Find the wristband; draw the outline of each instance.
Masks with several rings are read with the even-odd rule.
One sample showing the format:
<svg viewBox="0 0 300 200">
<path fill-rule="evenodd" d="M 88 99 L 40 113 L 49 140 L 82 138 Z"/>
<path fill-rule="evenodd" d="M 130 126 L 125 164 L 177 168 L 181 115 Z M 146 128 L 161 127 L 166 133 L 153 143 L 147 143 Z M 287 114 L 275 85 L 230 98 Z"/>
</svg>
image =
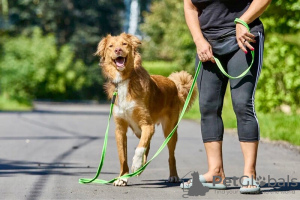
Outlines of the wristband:
<svg viewBox="0 0 300 200">
<path fill-rule="evenodd" d="M 247 23 L 244 21 L 238 18 L 237 17 L 234 21 L 235 24 L 239 23 L 246 27 L 250 33 L 250 29 Z"/>
</svg>

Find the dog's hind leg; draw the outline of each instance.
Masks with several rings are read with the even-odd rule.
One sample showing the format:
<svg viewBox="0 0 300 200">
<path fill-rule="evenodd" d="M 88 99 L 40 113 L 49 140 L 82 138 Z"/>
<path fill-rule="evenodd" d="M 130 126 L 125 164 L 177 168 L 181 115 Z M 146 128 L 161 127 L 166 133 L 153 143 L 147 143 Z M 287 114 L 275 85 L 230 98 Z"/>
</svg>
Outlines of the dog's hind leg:
<svg viewBox="0 0 300 200">
<path fill-rule="evenodd" d="M 120 176 L 124 175 L 129 173 L 129 170 L 127 160 L 127 138 L 126 133 L 128 128 L 128 124 L 124 119 L 120 118 L 115 118 L 116 127 L 115 136 L 116 141 L 117 145 L 118 152 L 120 164 Z M 119 179 L 114 182 L 113 185 L 118 186 L 126 186 L 128 181 L 128 179 L 122 179 L 124 178 L 120 179 Z"/>
<path fill-rule="evenodd" d="M 149 153 L 147 153 L 147 148 L 149 147 L 151 138 L 152 138 L 155 128 L 153 123 L 148 125 L 142 125 L 141 128 L 142 132 L 140 140 L 138 146 L 135 151 L 135 154 L 133 158 L 132 169 L 131 167 L 132 172 L 134 172 L 136 171 L 144 164 L 145 160 L 145 155 Z"/>
<path fill-rule="evenodd" d="M 169 157 L 169 169 L 170 171 L 169 182 L 178 182 L 180 181 L 178 176 L 176 166 L 175 151 L 177 140 L 177 129 L 168 143 Z M 166 137 L 168 136 L 175 126 L 177 122 L 178 117 L 171 114 L 169 116 L 164 118 L 164 120 L 162 120 L 162 125 L 165 138 Z"/>
</svg>

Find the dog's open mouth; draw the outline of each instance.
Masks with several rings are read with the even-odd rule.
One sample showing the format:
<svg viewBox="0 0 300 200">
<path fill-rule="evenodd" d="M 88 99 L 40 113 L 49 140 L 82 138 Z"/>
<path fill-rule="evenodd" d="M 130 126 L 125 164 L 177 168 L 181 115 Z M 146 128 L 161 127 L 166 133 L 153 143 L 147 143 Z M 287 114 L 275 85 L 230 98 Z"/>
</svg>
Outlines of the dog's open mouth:
<svg viewBox="0 0 300 200">
<path fill-rule="evenodd" d="M 124 57 L 118 56 L 120 57 L 117 57 L 114 61 L 117 66 L 117 69 L 121 71 L 122 71 L 126 68 L 125 67 L 126 58 Z"/>
</svg>

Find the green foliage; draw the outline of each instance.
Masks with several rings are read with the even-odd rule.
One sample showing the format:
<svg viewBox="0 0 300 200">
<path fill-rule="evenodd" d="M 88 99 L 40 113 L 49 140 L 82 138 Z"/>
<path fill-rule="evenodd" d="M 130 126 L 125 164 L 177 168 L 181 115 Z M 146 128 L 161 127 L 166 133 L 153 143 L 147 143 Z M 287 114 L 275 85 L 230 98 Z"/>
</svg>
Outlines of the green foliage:
<svg viewBox="0 0 300 200">
<path fill-rule="evenodd" d="M 8 20 L 5 32 L 11 35 L 16 36 L 22 33 L 31 33 L 35 26 L 39 26 L 43 31 L 44 34 L 53 33 L 55 34 L 57 45 L 61 46 L 68 43 L 69 45 L 75 53 L 76 57 L 79 58 L 85 62 L 85 64 L 90 65 L 95 62 L 93 54 L 101 37 L 109 33 L 118 34 L 121 30 L 121 23 L 122 21 L 120 12 L 124 9 L 123 0 L 112 0 L 108 1 L 104 0 L 91 0 L 87 1 L 71 0 L 58 1 L 56 0 L 15 0 L 7 2 L 9 5 Z M 1 12 L 0 14 L 0 22 L 1 20 Z"/>
<path fill-rule="evenodd" d="M 267 10 L 263 15 L 263 20 L 265 27 L 268 32 L 273 32 L 284 34 L 291 33 L 295 33 L 299 32 L 300 28 L 300 0 L 275 0 L 277 1 L 272 1 L 271 4 Z"/>
<path fill-rule="evenodd" d="M 287 141 L 295 145 L 300 145 L 300 115 L 298 114 L 287 115 L 283 113 L 259 113 L 257 114 L 260 125 L 261 133 L 261 137 L 266 137 L 272 140 L 282 140 Z"/>
<path fill-rule="evenodd" d="M 151 60 L 156 59 L 160 59 L 176 61 L 183 69 L 190 67 L 195 57 L 195 47 L 184 19 L 183 2 L 182 0 L 165 0 L 163 1 L 154 1 L 151 6 L 150 13 L 145 13 L 145 23 L 141 25 L 141 29 L 147 36 L 143 45 L 143 53 L 144 59 Z"/>
<path fill-rule="evenodd" d="M 58 1 L 52 0 L 26 0 L 0 1 L 0 39 L 3 43 L 9 34 L 11 41 L 14 36 L 22 44 L 19 38 L 28 38 L 24 36 L 31 35 L 35 29 L 35 27 L 39 27 L 42 31 L 43 35 L 51 34 L 54 38 L 52 48 L 56 47 L 61 54 L 68 54 L 67 52 L 71 51 L 74 59 L 65 58 L 62 56 L 59 58 L 60 62 L 70 62 L 70 60 L 79 59 L 75 67 L 78 68 L 81 64 L 87 66 L 86 71 L 83 75 L 85 76 L 85 83 L 80 91 L 76 92 L 72 95 L 70 94 L 76 86 L 69 88 L 69 86 L 64 88 L 65 80 L 57 78 L 55 73 L 48 81 L 53 82 L 58 81 L 58 83 L 52 84 L 47 82 L 47 88 L 44 83 L 40 83 L 39 87 L 48 89 L 46 90 L 41 90 L 35 86 L 29 86 L 35 88 L 37 98 L 58 99 L 64 99 L 68 98 L 73 99 L 77 98 L 84 99 L 93 99 L 98 100 L 104 97 L 102 82 L 101 71 L 98 65 L 99 60 L 92 55 L 96 50 L 98 42 L 108 33 L 117 34 L 121 33 L 123 18 L 122 12 L 124 9 L 124 4 L 123 0 L 113 0 L 109 1 L 101 0 L 91 0 L 87 1 L 71 0 Z M 56 93 L 52 95 L 53 90 L 60 91 L 62 96 L 58 97 Z M 61 76 L 60 73 L 65 73 L 64 69 L 60 69 L 58 76 Z M 66 76 L 71 78 L 74 74 L 70 73 Z M 8 2 L 8 6 L 4 6 L 3 2 Z M 68 94 L 62 94 L 64 89 Z M 50 58 L 44 62 L 52 61 Z M 43 74 L 42 69 L 39 73 Z M 63 46 L 67 44 L 67 48 Z"/>
<path fill-rule="evenodd" d="M 264 60 L 264 64 L 258 86 L 257 88 L 256 97 L 258 109 L 265 112 L 273 111 L 277 109 L 280 105 L 284 104 L 292 106 L 292 110 L 295 111 L 299 108 L 300 104 L 300 81 L 299 77 L 300 69 L 300 61 L 299 46 L 292 43 L 288 42 L 282 37 L 272 34 L 274 35 L 268 35 L 267 39 L 265 42 Z"/>
<path fill-rule="evenodd" d="M 0 83 L 1 93 L 5 95 L 10 99 L 16 100 L 20 102 L 29 102 L 33 99 L 40 98 L 63 99 L 68 98 L 72 99 L 77 98 L 76 93 L 84 86 L 86 79 L 86 68 L 81 60 L 75 60 L 75 56 L 68 45 L 64 45 L 58 49 L 56 47 L 55 37 L 51 35 L 42 36 L 41 30 L 37 28 L 33 31 L 32 36 L 6 37 L 1 38 L 2 56 L 0 59 Z"/>
<path fill-rule="evenodd" d="M 178 66 L 175 62 L 157 61 L 143 61 L 142 66 L 152 75 L 156 75 L 158 74 L 167 77 L 173 72 L 180 71 L 180 66 Z"/>
</svg>

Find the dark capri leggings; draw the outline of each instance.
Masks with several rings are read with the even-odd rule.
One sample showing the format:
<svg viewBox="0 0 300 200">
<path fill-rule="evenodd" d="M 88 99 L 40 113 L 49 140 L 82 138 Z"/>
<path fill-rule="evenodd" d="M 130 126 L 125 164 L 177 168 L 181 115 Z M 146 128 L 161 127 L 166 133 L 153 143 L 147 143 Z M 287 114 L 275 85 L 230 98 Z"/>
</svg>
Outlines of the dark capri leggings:
<svg viewBox="0 0 300 200">
<path fill-rule="evenodd" d="M 254 107 L 254 100 L 255 92 L 262 65 L 264 36 L 260 32 L 256 38 L 256 43 L 251 43 L 255 50 L 255 59 L 252 67 L 248 73 L 241 79 L 229 79 L 230 85 L 233 108 L 237 118 L 237 122 L 239 141 L 243 142 L 258 141 L 259 139 L 259 126 Z M 208 61 L 203 63 L 197 82 L 200 97 L 199 101 L 201 116 L 201 129 L 203 142 L 218 141 L 222 141 L 223 139 L 224 128 L 221 115 L 222 113 L 223 101 L 228 81 L 228 78 L 222 74 L 222 73 L 214 63 Z M 221 56 L 215 55 L 220 61 L 227 72 L 232 76 L 237 76 L 247 69 L 251 62 L 252 58 L 250 51 L 246 54 L 240 49 L 229 54 L 223 55 Z M 198 56 L 196 56 L 196 67 L 198 66 L 199 60 Z"/>
</svg>

